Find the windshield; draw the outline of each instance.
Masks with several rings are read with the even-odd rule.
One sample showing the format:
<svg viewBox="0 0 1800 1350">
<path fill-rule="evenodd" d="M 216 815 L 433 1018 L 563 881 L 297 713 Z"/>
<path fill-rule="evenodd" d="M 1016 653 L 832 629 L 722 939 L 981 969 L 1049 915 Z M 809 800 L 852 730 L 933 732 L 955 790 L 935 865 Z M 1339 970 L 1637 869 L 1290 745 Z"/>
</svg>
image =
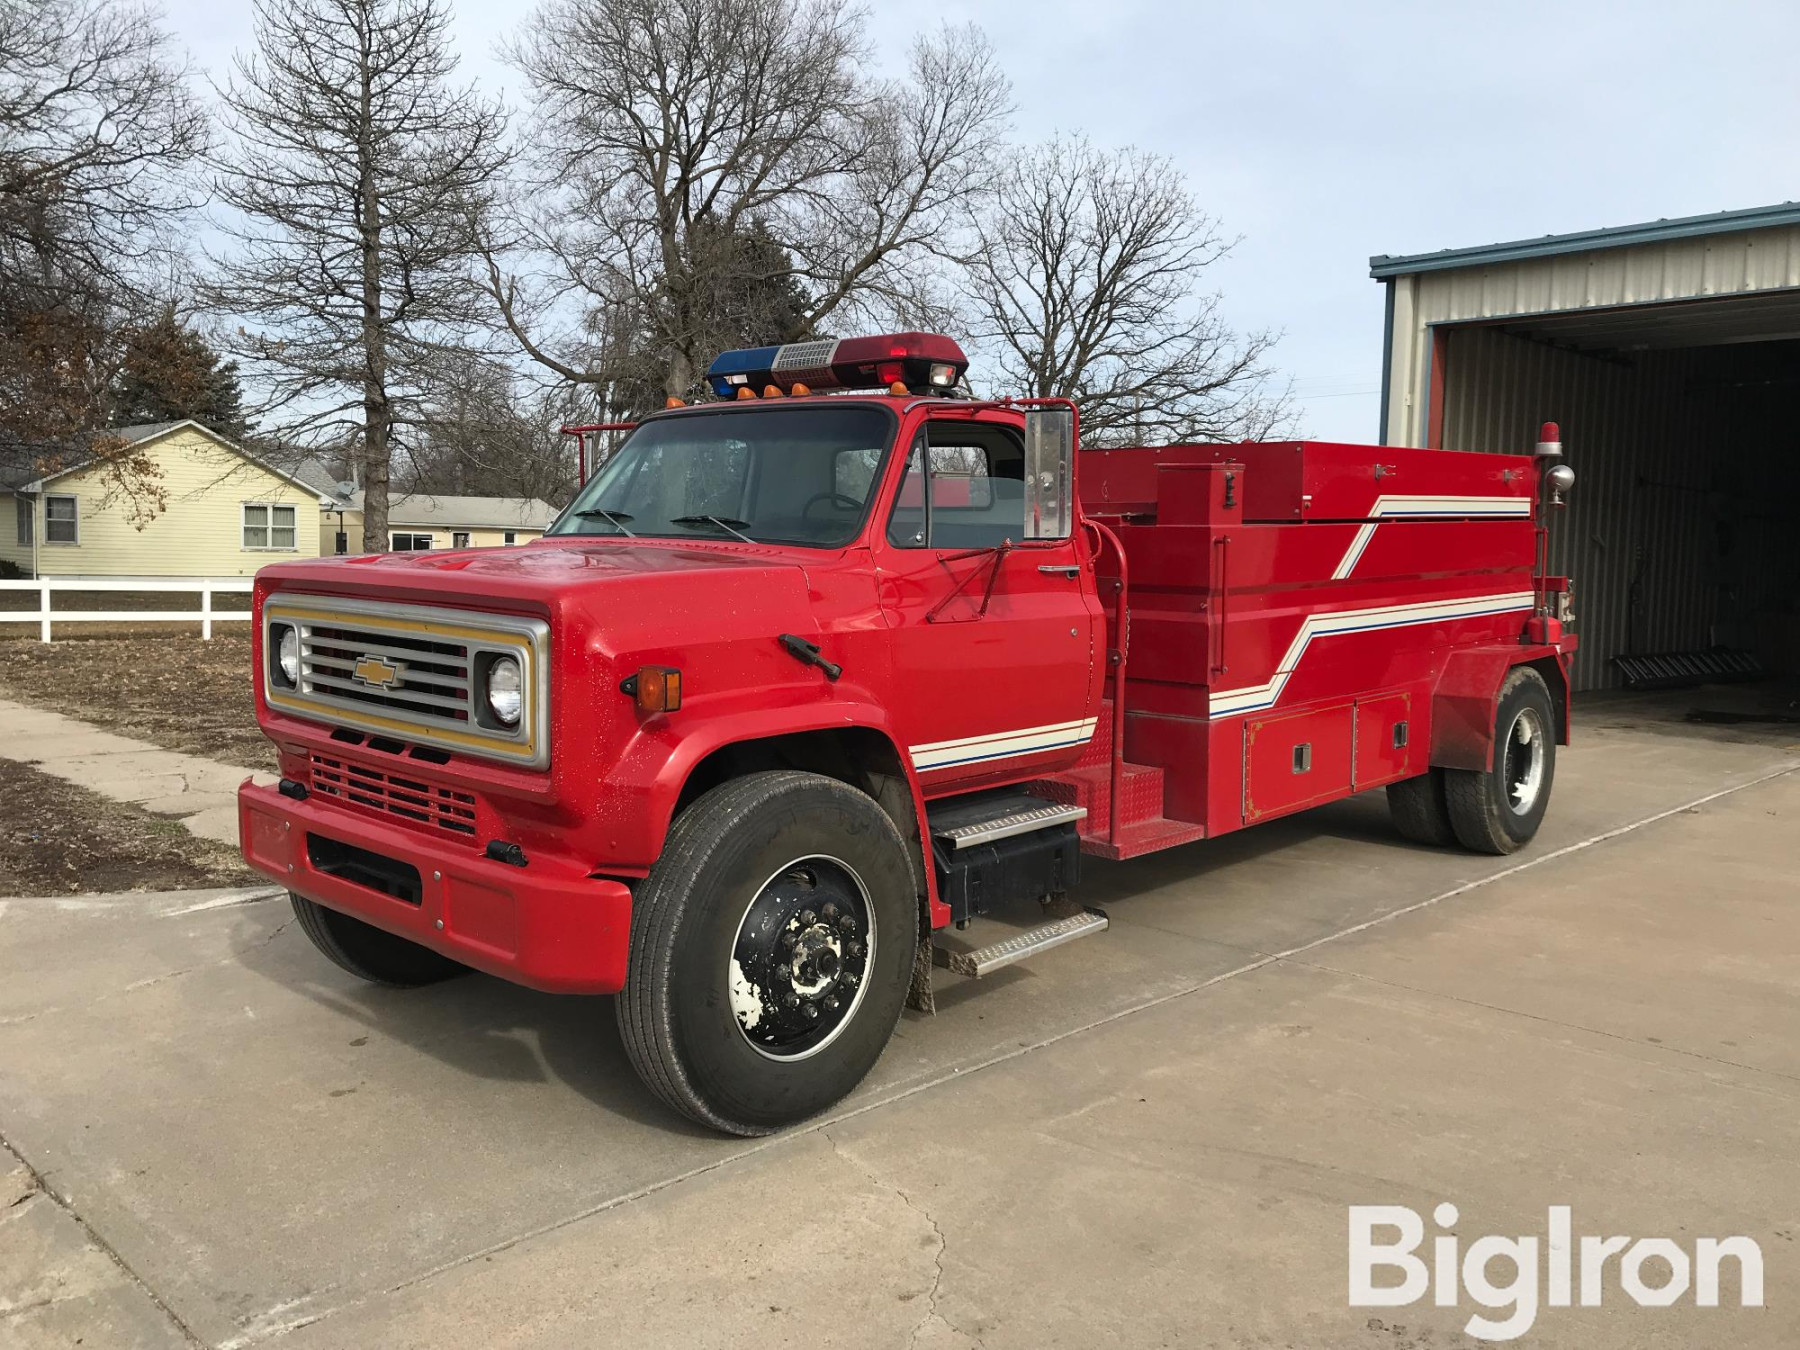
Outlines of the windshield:
<svg viewBox="0 0 1800 1350">
<path fill-rule="evenodd" d="M 669 538 L 713 537 L 831 547 L 851 542 L 862 520 L 895 426 L 894 415 L 880 406 L 800 406 L 776 409 L 733 409 L 660 418 L 639 426 L 548 533 Z"/>
</svg>

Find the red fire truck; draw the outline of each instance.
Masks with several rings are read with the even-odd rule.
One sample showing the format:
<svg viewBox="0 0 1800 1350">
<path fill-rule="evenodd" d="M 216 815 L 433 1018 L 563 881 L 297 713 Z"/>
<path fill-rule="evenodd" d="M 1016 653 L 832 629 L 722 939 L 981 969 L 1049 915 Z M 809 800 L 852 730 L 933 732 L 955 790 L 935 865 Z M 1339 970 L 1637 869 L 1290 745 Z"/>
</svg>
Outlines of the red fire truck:
<svg viewBox="0 0 1800 1350">
<path fill-rule="evenodd" d="M 948 337 L 913 333 L 726 353 L 708 372 L 721 401 L 669 409 L 638 424 L 541 541 L 519 548 L 310 560 L 266 567 L 256 579 L 256 707 L 280 755 L 280 785 L 240 789 L 241 843 L 247 861 L 290 888 L 302 928 L 327 957 L 364 980 L 411 987 L 473 968 L 549 992 L 612 993 L 626 1051 L 653 1093 L 721 1131 L 760 1134 L 820 1111 L 851 1089 L 877 1059 L 906 1000 L 928 1005 L 933 961 L 975 976 L 1105 927 L 1105 916 L 1070 902 L 1084 854 L 1115 861 L 1207 838 L 1382 786 L 1402 835 L 1499 854 L 1530 841 L 1544 814 L 1568 722 L 1569 586 L 1542 565 L 1545 514 L 1572 481 L 1549 427 L 1537 454 L 1497 455 L 1297 442 L 1078 450 L 1077 410 L 1065 400 L 981 400 L 965 392 L 965 356 Z M 932 943 L 937 931 L 1042 903 L 1035 925 L 986 947 Z"/>
</svg>

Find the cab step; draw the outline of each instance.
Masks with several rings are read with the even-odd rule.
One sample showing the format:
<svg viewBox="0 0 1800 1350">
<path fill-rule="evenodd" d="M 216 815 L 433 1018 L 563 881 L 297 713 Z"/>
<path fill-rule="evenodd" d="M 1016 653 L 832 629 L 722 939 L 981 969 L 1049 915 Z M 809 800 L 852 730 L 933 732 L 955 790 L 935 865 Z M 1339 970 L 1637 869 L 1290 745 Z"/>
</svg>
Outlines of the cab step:
<svg viewBox="0 0 1800 1350">
<path fill-rule="evenodd" d="M 934 947 L 934 958 L 954 973 L 979 978 L 1067 943 L 1105 931 L 1109 926 L 1109 918 L 1103 911 L 1092 908 L 1041 924 L 989 945 L 966 951 Z"/>
<path fill-rule="evenodd" d="M 1083 820 L 1088 813 L 1084 806 L 1055 802 L 1023 792 L 1003 791 L 954 801 L 929 811 L 930 833 L 954 851 Z"/>
</svg>

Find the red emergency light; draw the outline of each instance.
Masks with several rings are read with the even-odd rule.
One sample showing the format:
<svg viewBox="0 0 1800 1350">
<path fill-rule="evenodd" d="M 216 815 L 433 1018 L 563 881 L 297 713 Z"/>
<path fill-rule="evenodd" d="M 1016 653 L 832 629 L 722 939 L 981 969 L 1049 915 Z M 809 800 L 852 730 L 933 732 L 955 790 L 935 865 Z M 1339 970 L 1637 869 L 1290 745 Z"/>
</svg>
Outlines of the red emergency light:
<svg viewBox="0 0 1800 1350">
<path fill-rule="evenodd" d="M 970 363 L 958 344 L 946 335 L 918 332 L 904 333 L 845 339 L 826 338 L 778 346 L 728 351 L 716 358 L 707 371 L 707 381 L 719 397 L 730 398 L 771 385 L 784 392 L 802 384 L 809 390 L 884 388 L 899 383 L 916 392 L 955 390 Z"/>
<path fill-rule="evenodd" d="M 1559 426 L 1556 422 L 1546 421 L 1541 426 L 1535 452 L 1538 456 L 1559 457 L 1563 452 Z"/>
</svg>

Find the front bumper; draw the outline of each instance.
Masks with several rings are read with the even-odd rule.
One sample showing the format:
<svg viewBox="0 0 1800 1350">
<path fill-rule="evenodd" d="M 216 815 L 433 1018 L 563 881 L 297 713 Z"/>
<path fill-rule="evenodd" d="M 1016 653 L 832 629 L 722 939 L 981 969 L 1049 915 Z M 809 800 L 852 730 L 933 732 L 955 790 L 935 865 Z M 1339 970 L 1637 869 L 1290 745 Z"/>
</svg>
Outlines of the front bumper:
<svg viewBox="0 0 1800 1350">
<path fill-rule="evenodd" d="M 416 942 L 474 968 L 536 989 L 560 993 L 612 993 L 622 988 L 629 944 L 631 893 L 621 881 L 589 877 L 578 865 L 538 853 L 521 868 L 451 849 L 435 850 L 410 829 L 364 819 L 331 805 L 283 797 L 276 789 L 245 782 L 238 792 L 241 849 L 246 862 L 299 895 Z M 316 867 L 308 835 L 340 845 L 346 844 L 418 870 L 419 904 Z"/>
</svg>

